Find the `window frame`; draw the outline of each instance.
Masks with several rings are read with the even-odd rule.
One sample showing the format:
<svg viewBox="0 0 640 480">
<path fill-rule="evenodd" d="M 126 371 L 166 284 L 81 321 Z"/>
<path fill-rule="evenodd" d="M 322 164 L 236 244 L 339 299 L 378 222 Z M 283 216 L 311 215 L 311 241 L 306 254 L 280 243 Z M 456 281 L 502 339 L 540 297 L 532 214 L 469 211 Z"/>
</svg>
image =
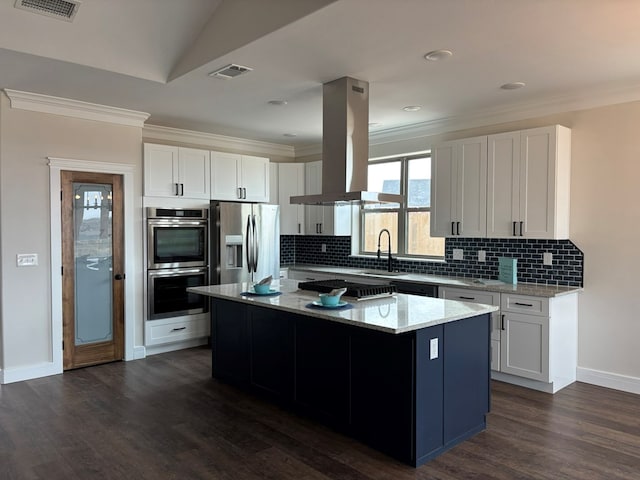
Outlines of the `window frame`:
<svg viewBox="0 0 640 480">
<path fill-rule="evenodd" d="M 365 251 L 365 223 L 367 214 L 397 212 L 398 229 L 397 234 L 397 251 L 396 256 L 411 259 L 444 260 L 444 255 L 420 255 L 407 253 L 408 247 L 408 240 L 409 214 L 416 212 L 431 212 L 432 208 L 431 201 L 429 207 L 408 207 L 408 196 L 407 198 L 409 181 L 408 175 L 409 167 L 409 161 L 418 159 L 429 158 L 433 162 L 433 157 L 431 149 L 426 151 L 403 155 L 393 156 L 371 159 L 369 161 L 368 166 L 372 165 L 388 163 L 400 162 L 400 193 L 403 197 L 403 200 L 397 208 L 367 208 L 363 205 L 360 206 L 360 223 L 359 230 L 360 234 L 359 247 L 359 254 L 363 256 L 369 256 L 376 252 Z M 432 184 L 433 186 L 433 177 L 431 179 Z"/>
</svg>

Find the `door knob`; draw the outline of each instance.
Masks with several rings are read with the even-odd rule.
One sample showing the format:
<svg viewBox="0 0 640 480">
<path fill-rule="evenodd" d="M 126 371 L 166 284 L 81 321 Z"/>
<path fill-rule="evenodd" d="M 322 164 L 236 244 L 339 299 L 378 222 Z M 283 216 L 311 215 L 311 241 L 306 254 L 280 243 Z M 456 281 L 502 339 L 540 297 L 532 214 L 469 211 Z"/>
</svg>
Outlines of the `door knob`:
<svg viewBox="0 0 640 480">
<path fill-rule="evenodd" d="M 114 278 L 116 279 L 114 280 L 122 280 L 126 277 L 125 276 L 124 274 L 116 274 Z"/>
</svg>

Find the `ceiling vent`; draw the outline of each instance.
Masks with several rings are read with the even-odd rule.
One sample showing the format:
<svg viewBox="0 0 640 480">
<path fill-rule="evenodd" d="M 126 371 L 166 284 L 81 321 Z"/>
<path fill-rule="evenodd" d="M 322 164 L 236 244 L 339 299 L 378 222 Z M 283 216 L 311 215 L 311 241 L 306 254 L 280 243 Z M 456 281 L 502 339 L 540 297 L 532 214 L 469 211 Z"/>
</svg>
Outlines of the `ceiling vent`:
<svg viewBox="0 0 640 480">
<path fill-rule="evenodd" d="M 225 79 L 231 79 L 252 71 L 253 69 L 248 67 L 235 64 L 230 64 L 210 73 L 209 72 L 209 76 Z"/>
<path fill-rule="evenodd" d="M 15 5 L 16 8 L 44 15 L 61 20 L 70 22 L 73 21 L 81 2 L 77 0 L 16 0 Z"/>
</svg>

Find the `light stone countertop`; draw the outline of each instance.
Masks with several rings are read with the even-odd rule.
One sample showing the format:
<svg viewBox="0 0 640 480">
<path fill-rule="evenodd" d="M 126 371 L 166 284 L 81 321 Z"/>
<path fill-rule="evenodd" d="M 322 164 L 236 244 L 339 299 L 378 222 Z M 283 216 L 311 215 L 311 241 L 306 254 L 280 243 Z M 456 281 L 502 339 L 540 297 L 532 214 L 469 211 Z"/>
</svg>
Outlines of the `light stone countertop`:
<svg viewBox="0 0 640 480">
<path fill-rule="evenodd" d="M 390 275 L 382 270 L 378 270 L 344 267 L 335 267 L 312 265 L 297 265 L 285 267 L 290 270 L 349 276 L 349 281 L 357 281 L 357 278 L 366 278 L 370 279 L 379 278 L 387 282 L 395 280 L 406 282 L 422 283 L 443 286 L 474 289 L 478 290 L 502 293 L 512 293 L 516 294 L 550 298 L 563 295 L 576 293 L 582 291 L 581 287 L 556 286 L 528 283 L 519 283 L 515 285 L 503 283 L 496 280 L 441 276 L 427 274 L 405 273 L 394 273 Z"/>
<path fill-rule="evenodd" d="M 384 298 L 349 302 L 354 308 L 336 309 L 327 309 L 309 308 L 305 306 L 318 299 L 318 293 L 297 290 L 297 280 L 281 280 L 272 282 L 272 289 L 282 292 L 282 295 L 270 296 L 240 295 L 250 290 L 251 283 L 244 283 L 191 287 L 186 290 L 194 293 L 293 313 L 394 334 L 399 334 L 496 311 L 498 307 L 487 305 L 447 300 L 411 295 L 399 294 Z"/>
</svg>

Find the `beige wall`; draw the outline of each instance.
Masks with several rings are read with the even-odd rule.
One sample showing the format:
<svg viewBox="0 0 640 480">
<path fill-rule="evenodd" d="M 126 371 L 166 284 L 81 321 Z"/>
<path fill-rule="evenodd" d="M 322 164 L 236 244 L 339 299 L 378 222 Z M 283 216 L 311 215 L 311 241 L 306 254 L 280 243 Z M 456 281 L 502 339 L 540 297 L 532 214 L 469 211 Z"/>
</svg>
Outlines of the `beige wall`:
<svg viewBox="0 0 640 480">
<path fill-rule="evenodd" d="M 3 331 L 2 344 L 3 369 L 28 367 L 52 361 L 51 342 L 51 316 L 50 200 L 48 156 L 89 161 L 118 163 L 135 165 L 135 232 L 136 258 L 142 258 L 141 220 L 142 166 L 141 128 L 122 126 L 106 123 L 12 109 L 6 96 L 1 94 L 0 151 L 0 232 L 2 299 L 0 310 Z M 40 265 L 33 267 L 15 267 L 17 253 L 38 253 Z M 136 314 L 135 345 L 143 345 L 142 308 Z M 142 296 L 142 260 L 139 272 L 132 272 L 126 277 L 140 286 L 135 290 Z"/>
<path fill-rule="evenodd" d="M 640 209 L 638 205 L 640 170 L 640 101 L 594 109 L 565 113 L 541 118 L 412 139 L 407 141 L 374 145 L 369 149 L 372 157 L 423 150 L 440 141 L 556 124 L 572 128 L 571 215 L 570 239 L 585 253 L 584 290 L 579 296 L 579 369 L 583 374 L 600 372 L 633 377 L 634 390 L 640 389 L 640 294 L 638 288 L 638 276 L 640 272 L 640 255 L 637 248 L 640 243 Z"/>
</svg>

